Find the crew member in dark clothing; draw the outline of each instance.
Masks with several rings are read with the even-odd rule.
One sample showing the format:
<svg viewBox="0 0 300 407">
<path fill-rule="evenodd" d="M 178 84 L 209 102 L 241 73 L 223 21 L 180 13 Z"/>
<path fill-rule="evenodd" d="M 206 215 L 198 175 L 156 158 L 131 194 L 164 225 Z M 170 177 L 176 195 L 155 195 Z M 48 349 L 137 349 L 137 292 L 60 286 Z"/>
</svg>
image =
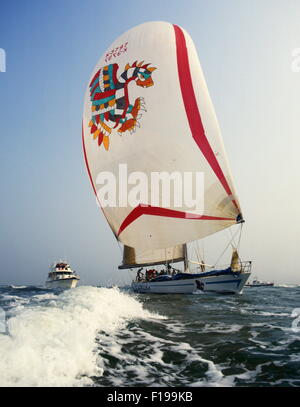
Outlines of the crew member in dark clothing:
<svg viewBox="0 0 300 407">
<path fill-rule="evenodd" d="M 173 267 L 168 263 L 167 268 L 167 274 L 171 274 L 172 276 L 176 274 L 178 272 L 180 272 L 180 270 L 176 269 Z"/>
<path fill-rule="evenodd" d="M 142 281 L 143 277 L 142 273 L 140 272 L 144 269 L 143 268 L 142 266 L 137 272 L 137 281 Z"/>
</svg>

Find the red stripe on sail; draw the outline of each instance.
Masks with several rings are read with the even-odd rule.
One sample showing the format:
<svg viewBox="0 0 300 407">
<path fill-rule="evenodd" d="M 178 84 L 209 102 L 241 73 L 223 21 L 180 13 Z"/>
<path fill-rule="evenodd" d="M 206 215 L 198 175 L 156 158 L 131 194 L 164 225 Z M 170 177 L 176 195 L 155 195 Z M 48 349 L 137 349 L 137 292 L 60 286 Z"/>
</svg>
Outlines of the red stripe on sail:
<svg viewBox="0 0 300 407">
<path fill-rule="evenodd" d="M 190 69 L 189 65 L 188 52 L 183 31 L 177 25 L 173 25 L 175 33 L 176 40 L 177 60 L 178 72 L 182 96 L 192 135 L 198 146 L 214 172 L 218 178 L 228 195 L 232 195 L 232 192 L 211 147 L 205 134 L 193 87 Z M 232 200 L 235 206 L 240 211 L 236 201 Z"/>
<path fill-rule="evenodd" d="M 218 220 L 235 221 L 235 218 L 227 218 L 210 216 L 204 215 L 200 215 L 184 212 L 178 211 L 171 209 L 164 208 L 147 205 L 141 205 L 140 205 L 133 209 L 125 219 L 121 225 L 118 232 L 117 237 L 121 234 L 123 230 L 138 218 L 143 215 L 147 215 L 158 216 L 173 218 L 181 219 L 202 220 Z"/>
</svg>

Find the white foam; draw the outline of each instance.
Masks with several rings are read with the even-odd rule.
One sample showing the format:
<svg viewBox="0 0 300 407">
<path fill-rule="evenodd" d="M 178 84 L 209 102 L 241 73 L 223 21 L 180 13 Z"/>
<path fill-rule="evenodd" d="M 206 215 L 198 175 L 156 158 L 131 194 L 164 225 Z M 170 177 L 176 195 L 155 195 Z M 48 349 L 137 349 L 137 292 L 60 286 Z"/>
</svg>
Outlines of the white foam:
<svg viewBox="0 0 300 407">
<path fill-rule="evenodd" d="M 26 286 L 17 286 L 11 285 L 10 287 L 14 289 L 23 289 L 28 287 Z"/>
<path fill-rule="evenodd" d="M 47 305 L 37 304 L 20 310 L 16 310 L 15 315 L 8 320 L 9 335 L 0 334 L 0 386 L 62 386 L 89 385 L 93 384 L 90 376 L 99 376 L 103 374 L 104 364 L 102 358 L 95 353 L 97 332 L 102 331 L 109 335 L 122 328 L 131 319 L 160 317 L 146 311 L 137 300 L 115 288 L 79 287 L 56 296 L 56 300 Z"/>
<path fill-rule="evenodd" d="M 31 301 L 30 300 L 29 298 L 24 298 L 12 295 L 1 295 L 0 297 L 1 301 L 5 301 L 8 305 L 10 309 L 6 312 L 9 316 L 12 312 L 12 308 L 14 313 L 18 309 L 23 309 L 25 304 L 27 304 Z"/>
<path fill-rule="evenodd" d="M 210 332 L 226 334 L 227 333 L 237 332 L 242 329 L 243 326 L 236 324 L 229 324 L 227 325 L 223 323 L 215 323 L 213 324 L 207 324 L 200 330 L 204 333 L 205 332 Z"/>
<path fill-rule="evenodd" d="M 58 297 L 53 293 L 48 293 L 44 294 L 41 294 L 35 295 L 31 297 L 32 299 L 39 302 L 40 301 L 42 301 L 50 299 L 55 299 Z"/>
<path fill-rule="evenodd" d="M 192 294 L 195 295 L 204 295 L 205 293 L 206 292 L 199 290 L 195 290 L 197 291 L 193 291 Z"/>
<path fill-rule="evenodd" d="M 254 308 L 250 308 L 252 309 L 251 311 L 249 306 L 248 309 L 240 309 L 240 313 L 246 315 L 264 316 L 277 317 L 290 316 L 290 314 L 289 313 L 279 312 L 271 312 L 256 310 Z"/>
<path fill-rule="evenodd" d="M 1 300 L 9 301 L 18 300 L 22 300 L 22 297 L 17 296 L 13 295 L 6 294 L 2 294 L 1 296 Z"/>
<path fill-rule="evenodd" d="M 261 311 L 256 311 L 255 313 L 256 315 L 267 316 L 290 316 L 290 313 L 286 313 L 280 312 L 282 313 L 278 312 L 280 313 L 271 312 Z"/>
</svg>

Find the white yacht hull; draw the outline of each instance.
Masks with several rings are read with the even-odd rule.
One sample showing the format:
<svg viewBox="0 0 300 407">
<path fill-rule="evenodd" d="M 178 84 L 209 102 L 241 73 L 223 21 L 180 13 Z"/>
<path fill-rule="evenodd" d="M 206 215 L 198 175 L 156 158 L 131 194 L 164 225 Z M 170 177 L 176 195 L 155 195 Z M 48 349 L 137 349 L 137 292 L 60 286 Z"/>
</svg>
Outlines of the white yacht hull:
<svg viewBox="0 0 300 407">
<path fill-rule="evenodd" d="M 141 293 L 173 294 L 191 294 L 198 291 L 237 294 L 241 292 L 251 273 L 249 272 L 243 272 L 236 276 L 232 275 L 206 276 L 201 278 L 174 280 L 151 282 L 132 282 L 132 288 L 134 292 Z M 202 289 L 199 289 L 200 285 Z"/>
<path fill-rule="evenodd" d="M 46 288 L 57 288 L 68 289 L 77 287 L 78 279 L 74 278 L 65 278 L 67 279 L 51 280 L 46 281 L 45 286 L 46 284 Z"/>
</svg>

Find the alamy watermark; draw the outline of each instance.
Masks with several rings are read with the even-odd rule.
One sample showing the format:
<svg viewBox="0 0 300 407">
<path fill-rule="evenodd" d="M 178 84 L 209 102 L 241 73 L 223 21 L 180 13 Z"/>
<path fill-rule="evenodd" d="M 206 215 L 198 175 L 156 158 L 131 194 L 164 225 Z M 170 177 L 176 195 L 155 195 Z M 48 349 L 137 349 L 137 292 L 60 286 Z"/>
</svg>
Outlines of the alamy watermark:
<svg viewBox="0 0 300 407">
<path fill-rule="evenodd" d="M 296 48 L 292 50 L 291 54 L 292 58 L 291 69 L 294 73 L 296 73 L 300 72 L 300 48 Z"/>
<path fill-rule="evenodd" d="M 6 72 L 6 53 L 4 49 L 0 48 L 0 72 Z"/>
<path fill-rule="evenodd" d="M 291 316 L 293 318 L 295 318 L 292 323 L 292 330 L 297 333 L 300 333 L 300 326 L 297 325 L 300 323 L 300 308 L 296 308 L 292 311 Z"/>
<path fill-rule="evenodd" d="M 3 308 L 0 307 L 0 333 L 6 333 L 7 329 L 6 316 L 6 314 Z"/>
<path fill-rule="evenodd" d="M 141 171 L 128 172 L 128 167 L 126 163 L 119 163 L 117 173 L 109 171 L 100 172 L 96 178 L 97 198 L 103 208 L 108 207 L 130 207 L 134 208 L 140 205 L 147 205 L 165 208 L 171 208 L 176 210 L 187 209 L 192 213 L 197 213 L 197 215 L 203 215 L 204 209 L 204 173 L 200 172 L 181 172 L 177 171 L 171 172 L 150 172 L 149 174 Z"/>
</svg>

